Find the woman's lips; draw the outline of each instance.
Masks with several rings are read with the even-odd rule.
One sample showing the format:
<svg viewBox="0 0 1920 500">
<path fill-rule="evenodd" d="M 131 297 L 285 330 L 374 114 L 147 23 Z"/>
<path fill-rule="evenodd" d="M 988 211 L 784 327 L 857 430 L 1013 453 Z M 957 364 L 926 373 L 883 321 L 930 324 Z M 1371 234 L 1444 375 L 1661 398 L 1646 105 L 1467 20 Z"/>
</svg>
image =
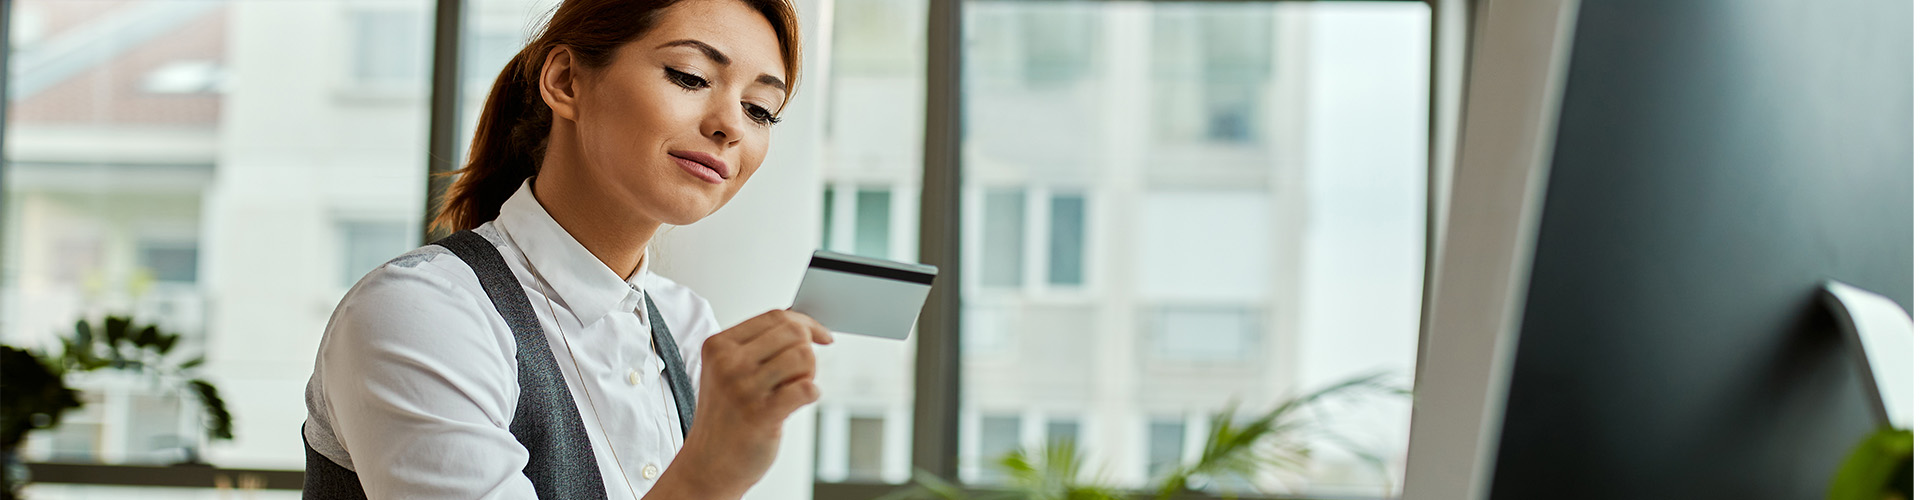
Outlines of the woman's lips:
<svg viewBox="0 0 1920 500">
<path fill-rule="evenodd" d="M 730 176 L 725 162 L 705 153 L 693 151 L 670 151 L 669 154 L 682 169 L 706 182 L 714 184 L 721 184 Z"/>
</svg>

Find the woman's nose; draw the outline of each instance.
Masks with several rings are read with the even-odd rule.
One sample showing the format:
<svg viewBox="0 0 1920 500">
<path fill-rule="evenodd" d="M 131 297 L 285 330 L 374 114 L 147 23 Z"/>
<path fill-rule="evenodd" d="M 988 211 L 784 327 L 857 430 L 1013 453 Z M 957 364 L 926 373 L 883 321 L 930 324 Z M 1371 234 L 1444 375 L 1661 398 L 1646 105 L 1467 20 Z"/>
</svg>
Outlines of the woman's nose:
<svg viewBox="0 0 1920 500">
<path fill-rule="evenodd" d="M 701 125 L 703 134 L 723 146 L 730 145 L 740 140 L 744 135 L 745 119 L 737 104 L 717 103 L 711 107 Z"/>
</svg>

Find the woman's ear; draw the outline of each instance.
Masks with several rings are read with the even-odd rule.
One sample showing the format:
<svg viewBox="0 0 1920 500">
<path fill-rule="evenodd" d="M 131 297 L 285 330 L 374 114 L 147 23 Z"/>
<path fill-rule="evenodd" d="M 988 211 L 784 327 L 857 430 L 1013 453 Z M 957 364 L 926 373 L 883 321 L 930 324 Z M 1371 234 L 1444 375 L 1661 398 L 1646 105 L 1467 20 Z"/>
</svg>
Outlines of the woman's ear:
<svg viewBox="0 0 1920 500">
<path fill-rule="evenodd" d="M 556 46 L 551 49 L 547 55 L 540 73 L 538 84 L 542 98 L 552 111 L 552 116 L 557 119 L 566 119 L 571 121 L 576 119 L 576 88 L 578 72 L 574 69 L 571 49 L 565 46 Z"/>
</svg>

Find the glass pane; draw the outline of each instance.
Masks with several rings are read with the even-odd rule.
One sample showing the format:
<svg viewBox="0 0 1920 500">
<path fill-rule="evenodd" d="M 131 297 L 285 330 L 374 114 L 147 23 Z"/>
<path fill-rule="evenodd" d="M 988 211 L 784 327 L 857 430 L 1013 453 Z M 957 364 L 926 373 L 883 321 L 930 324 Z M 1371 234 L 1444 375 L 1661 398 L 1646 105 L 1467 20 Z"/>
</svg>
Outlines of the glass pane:
<svg viewBox="0 0 1920 500">
<path fill-rule="evenodd" d="M 1083 196 L 1055 194 L 1051 200 L 1048 259 L 1049 285 L 1079 285 L 1083 283 L 1085 235 L 1085 201 Z"/>
<path fill-rule="evenodd" d="M 890 256 L 889 248 L 891 244 L 891 224 L 890 215 L 892 199 L 890 191 L 864 189 L 859 191 L 857 199 L 857 219 L 855 223 L 855 241 L 854 254 L 879 258 L 911 258 L 908 256 Z"/>
<path fill-rule="evenodd" d="M 855 481 L 874 481 L 882 479 L 884 446 L 884 419 L 855 417 L 848 420 L 848 479 Z"/>
<path fill-rule="evenodd" d="M 342 286 L 351 286 L 367 273 L 395 256 L 409 251 L 418 237 L 418 227 L 394 222 L 372 221 L 346 221 L 341 224 L 343 245 Z"/>
<path fill-rule="evenodd" d="M 1153 474 L 1158 475 L 1178 465 L 1182 458 L 1185 440 L 1185 423 L 1179 420 L 1154 420 L 1149 423 L 1148 434 L 1148 470 Z"/>
<path fill-rule="evenodd" d="M 360 274 L 418 244 L 424 181 L 430 0 L 135 1 L 115 0 L 21 0 L 12 2 L 5 180 L 4 257 L 0 275 L 0 336 L 7 344 L 56 352 L 82 319 L 100 329 L 105 316 L 131 316 L 134 326 L 157 325 L 159 333 L 180 336 L 166 355 L 146 369 L 105 369 L 70 374 L 67 381 L 84 393 L 87 407 L 68 413 L 59 428 L 30 436 L 24 451 L 28 460 L 156 464 L 201 460 L 225 467 L 299 469 L 305 464 L 297 425 L 305 416 L 302 394 L 331 308 Z M 175 375 L 206 377 L 217 389 L 233 419 L 233 441 L 208 441 L 202 407 Z M 47 487 L 35 497 L 61 498 L 63 488 Z M 204 365 L 182 367 L 200 356 Z"/>
<path fill-rule="evenodd" d="M 1412 380 L 1425 243 L 1428 6 L 1417 2 L 972 2 L 964 7 L 964 228 L 961 480 L 992 482 L 1002 446 L 1037 446 L 1069 432 L 1079 434 L 1087 470 L 1105 470 L 1108 484 L 1131 488 L 1153 485 L 1177 465 L 1199 460 L 1209 418 L 1239 403 L 1233 419 L 1243 420 L 1296 395 L 1364 374 L 1385 372 L 1397 386 Z M 1378 390 L 1301 413 L 1304 424 L 1345 439 L 1276 437 L 1311 451 L 1300 466 L 1247 479 L 1211 478 L 1193 484 L 1221 494 L 1253 489 L 1299 496 L 1379 497 L 1397 495 L 1410 412 L 1409 401 Z M 1385 467 L 1370 465 L 1359 453 L 1386 457 Z"/>
<path fill-rule="evenodd" d="M 1026 219 L 1026 192 L 1022 189 L 991 189 L 984 197 L 984 210 L 981 241 L 980 277 L 983 285 L 1001 287 L 1017 287 L 1021 285 L 1024 275 Z"/>
<path fill-rule="evenodd" d="M 1256 347 L 1256 325 L 1249 311 L 1238 308 L 1204 307 L 1169 307 L 1158 312 L 1151 328 L 1156 356 L 1166 360 L 1231 361 L 1243 359 Z"/>
<path fill-rule="evenodd" d="M 1079 434 L 1079 423 L 1075 420 L 1052 420 L 1047 423 L 1045 441 L 1049 443 L 1067 441 L 1072 441 L 1077 442 Z"/>
<path fill-rule="evenodd" d="M 811 65 L 801 86 L 824 85 L 826 110 L 824 142 L 818 166 L 822 182 L 832 194 L 822 203 L 830 206 L 823 248 L 900 261 L 918 262 L 919 184 L 923 161 L 925 34 L 927 10 L 925 0 L 838 0 L 831 3 L 831 66 Z M 917 334 L 903 342 L 841 334 L 833 346 L 817 350 L 821 400 L 815 405 L 824 430 L 815 440 L 820 452 L 815 467 L 817 481 L 904 483 L 910 478 L 914 351 Z"/>
<path fill-rule="evenodd" d="M 1003 469 L 993 466 L 1000 458 L 1020 447 L 1020 436 L 1021 424 L 1019 416 L 1003 415 L 987 415 L 981 417 L 978 446 L 980 451 L 976 458 L 976 463 L 972 464 L 974 469 L 979 470 L 982 482 L 999 482 L 1007 479 L 1007 473 Z"/>
</svg>

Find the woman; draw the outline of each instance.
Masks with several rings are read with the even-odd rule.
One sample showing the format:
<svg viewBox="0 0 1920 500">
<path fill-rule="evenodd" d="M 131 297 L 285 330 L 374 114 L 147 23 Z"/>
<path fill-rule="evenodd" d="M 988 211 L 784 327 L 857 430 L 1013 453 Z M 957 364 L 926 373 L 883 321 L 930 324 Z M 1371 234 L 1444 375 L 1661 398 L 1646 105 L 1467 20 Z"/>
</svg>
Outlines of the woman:
<svg viewBox="0 0 1920 500">
<path fill-rule="evenodd" d="M 771 311 L 722 331 L 704 298 L 648 270 L 647 244 L 662 225 L 694 223 L 723 206 L 757 170 L 798 73 L 798 24 L 787 0 L 565 0 L 541 33 L 506 66 L 487 99 L 465 169 L 447 194 L 435 224 L 459 233 L 395 259 L 364 277 L 341 301 L 327 328 L 307 392 L 308 498 L 738 498 L 766 472 L 775 455 L 782 421 L 794 410 L 817 399 L 812 344 L 832 342 L 827 330 L 798 312 Z"/>
</svg>

